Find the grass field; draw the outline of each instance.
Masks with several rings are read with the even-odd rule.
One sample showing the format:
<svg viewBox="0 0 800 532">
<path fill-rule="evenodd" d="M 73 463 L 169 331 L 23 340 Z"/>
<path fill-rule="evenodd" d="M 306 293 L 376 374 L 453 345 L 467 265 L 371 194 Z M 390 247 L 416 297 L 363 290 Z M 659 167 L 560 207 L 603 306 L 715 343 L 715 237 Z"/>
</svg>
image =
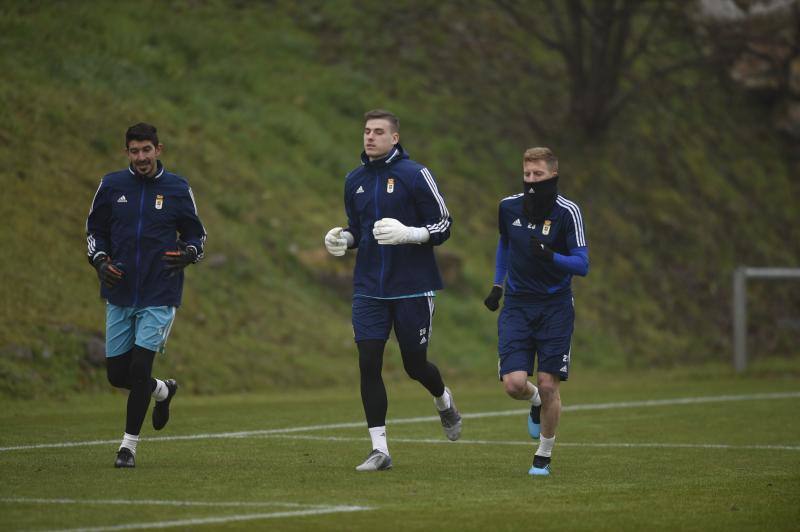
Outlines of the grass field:
<svg viewBox="0 0 800 532">
<path fill-rule="evenodd" d="M 526 435 L 524 406 L 504 397 L 498 384 L 492 381 L 450 382 L 465 420 L 461 442 L 446 442 L 429 398 L 414 382 L 388 382 L 390 406 L 388 431 L 395 469 L 381 473 L 356 473 L 354 468 L 370 451 L 357 389 L 214 397 L 180 396 L 174 401 L 170 425 L 158 435 L 146 424 L 135 470 L 115 470 L 112 465 L 124 413 L 124 397 L 118 393 L 56 402 L 9 402 L 0 415 L 0 530 L 88 529 L 117 530 L 177 527 L 185 529 L 374 530 L 673 530 L 797 530 L 800 513 L 800 378 L 695 377 L 690 373 L 583 374 L 563 387 L 564 410 L 550 478 L 531 478 L 526 473 L 535 448 Z"/>
</svg>

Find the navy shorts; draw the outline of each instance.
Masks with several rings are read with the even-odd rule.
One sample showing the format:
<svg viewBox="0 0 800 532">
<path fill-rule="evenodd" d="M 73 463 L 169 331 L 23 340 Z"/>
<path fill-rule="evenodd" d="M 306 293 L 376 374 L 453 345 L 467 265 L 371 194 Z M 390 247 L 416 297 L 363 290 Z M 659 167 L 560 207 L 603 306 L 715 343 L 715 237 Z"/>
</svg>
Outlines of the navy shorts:
<svg viewBox="0 0 800 532">
<path fill-rule="evenodd" d="M 434 310 L 434 298 L 429 296 L 421 296 L 399 299 L 379 299 L 363 297 L 354 297 L 352 307 L 352 323 L 356 342 L 364 340 L 387 340 L 393 327 L 401 350 L 418 350 L 427 348 L 431 333 L 432 321 Z"/>
<path fill-rule="evenodd" d="M 539 358 L 537 371 L 558 375 L 562 381 L 568 380 L 570 361 L 570 346 L 574 325 L 574 306 L 571 294 L 554 300 L 543 301 L 523 296 L 507 296 L 498 320 L 498 331 L 499 377 L 514 371 L 525 371 L 532 376 L 534 367 L 534 357 Z"/>
</svg>

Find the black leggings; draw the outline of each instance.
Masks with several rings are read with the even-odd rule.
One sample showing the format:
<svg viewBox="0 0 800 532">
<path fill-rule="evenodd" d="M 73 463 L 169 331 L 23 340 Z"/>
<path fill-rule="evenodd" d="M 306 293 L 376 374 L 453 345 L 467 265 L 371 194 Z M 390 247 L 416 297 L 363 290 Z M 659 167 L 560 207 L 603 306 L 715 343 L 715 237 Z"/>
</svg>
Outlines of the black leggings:
<svg viewBox="0 0 800 532">
<path fill-rule="evenodd" d="M 113 386 L 130 390 L 127 403 L 126 427 L 125 432 L 132 435 L 139 435 L 149 405 L 151 396 L 156 384 L 155 380 L 151 376 L 155 352 L 136 345 L 133 349 L 121 355 L 107 358 L 107 376 L 109 381 Z"/>
<path fill-rule="evenodd" d="M 381 374 L 385 341 L 381 340 L 364 340 L 358 342 L 361 391 L 362 402 L 367 419 L 368 427 L 384 426 L 388 405 L 385 387 Z M 427 360 L 427 353 L 425 349 L 419 350 L 410 350 L 401 348 L 401 352 L 404 368 L 409 377 L 419 382 L 435 397 L 440 397 L 444 392 L 444 384 L 439 371 L 437 367 Z"/>
</svg>

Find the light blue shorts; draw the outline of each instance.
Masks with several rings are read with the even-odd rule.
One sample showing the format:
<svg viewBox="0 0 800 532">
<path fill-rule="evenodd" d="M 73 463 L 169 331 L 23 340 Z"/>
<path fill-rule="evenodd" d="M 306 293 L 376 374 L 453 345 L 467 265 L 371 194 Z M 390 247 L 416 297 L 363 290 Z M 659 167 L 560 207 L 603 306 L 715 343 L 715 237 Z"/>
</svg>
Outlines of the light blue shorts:
<svg viewBox="0 0 800 532">
<path fill-rule="evenodd" d="M 129 307 L 122 307 L 107 303 L 106 322 L 106 357 L 112 357 L 121 355 L 132 349 L 135 344 L 146 349 L 157 352 L 162 351 L 173 325 L 176 311 L 176 306 L 155 306 L 139 308 Z"/>
</svg>

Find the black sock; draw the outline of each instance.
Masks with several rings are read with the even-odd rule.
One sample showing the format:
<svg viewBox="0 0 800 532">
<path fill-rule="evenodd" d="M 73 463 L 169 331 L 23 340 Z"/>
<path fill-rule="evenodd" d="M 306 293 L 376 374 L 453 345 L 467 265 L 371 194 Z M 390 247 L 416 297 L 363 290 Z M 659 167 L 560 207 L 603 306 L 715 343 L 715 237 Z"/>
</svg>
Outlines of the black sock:
<svg viewBox="0 0 800 532">
<path fill-rule="evenodd" d="M 367 422 L 369 428 L 384 426 L 388 407 L 387 395 L 381 373 L 385 340 L 365 340 L 357 343 L 359 352 L 360 386 L 362 400 Z"/>
</svg>

